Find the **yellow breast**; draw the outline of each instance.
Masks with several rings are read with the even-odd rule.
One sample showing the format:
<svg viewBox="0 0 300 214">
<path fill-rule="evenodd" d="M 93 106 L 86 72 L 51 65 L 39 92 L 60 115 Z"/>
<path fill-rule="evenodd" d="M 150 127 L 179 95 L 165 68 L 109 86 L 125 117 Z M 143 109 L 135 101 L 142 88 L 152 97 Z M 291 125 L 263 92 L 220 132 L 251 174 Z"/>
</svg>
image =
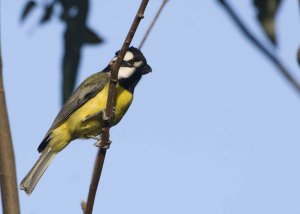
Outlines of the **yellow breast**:
<svg viewBox="0 0 300 214">
<path fill-rule="evenodd" d="M 98 117 L 90 117 L 95 115 L 105 109 L 106 105 L 109 85 L 107 84 L 96 96 L 92 98 L 68 117 L 67 120 L 52 132 L 52 138 L 50 143 L 52 148 L 56 150 L 61 150 L 71 141 L 78 138 L 87 138 L 88 135 L 92 135 L 95 136 L 100 134 L 103 123 L 102 116 L 98 114 Z M 127 111 L 132 102 L 133 98 L 133 94 L 123 88 L 119 85 L 117 85 L 115 116 L 112 125 L 116 125 L 120 121 Z M 87 118 L 91 118 L 87 120 Z M 56 138 L 57 140 L 53 139 Z"/>
</svg>

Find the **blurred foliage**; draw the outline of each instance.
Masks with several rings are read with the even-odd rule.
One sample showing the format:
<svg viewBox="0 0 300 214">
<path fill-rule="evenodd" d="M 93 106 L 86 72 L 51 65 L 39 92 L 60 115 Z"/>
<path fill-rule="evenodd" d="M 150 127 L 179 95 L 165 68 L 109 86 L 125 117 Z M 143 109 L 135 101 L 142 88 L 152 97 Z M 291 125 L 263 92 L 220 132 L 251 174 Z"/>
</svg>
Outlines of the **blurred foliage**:
<svg viewBox="0 0 300 214">
<path fill-rule="evenodd" d="M 53 0 L 43 4 L 39 2 L 29 0 L 24 6 L 23 10 L 21 14 L 21 21 L 24 21 L 35 9 L 43 7 L 43 14 L 38 23 L 42 25 L 50 21 L 53 16 L 57 15 L 62 22 L 66 24 L 66 27 L 63 38 L 64 38 L 64 51 L 62 63 L 63 83 L 62 81 L 63 104 L 69 97 L 74 89 L 78 72 L 78 69 L 81 57 L 81 52 L 83 45 L 88 44 L 95 45 L 103 43 L 103 39 L 98 35 L 91 29 L 86 25 L 88 12 L 89 12 L 89 0 L 74 0 L 70 1 L 66 0 Z M 61 7 L 61 13 L 56 13 L 55 7 Z"/>
<path fill-rule="evenodd" d="M 280 7 L 281 0 L 254 0 L 254 6 L 256 7 L 257 11 L 257 18 L 259 21 L 266 34 L 270 40 L 274 45 L 277 45 L 276 32 L 276 28 L 275 17 L 278 11 L 279 5 Z"/>
<path fill-rule="evenodd" d="M 24 20 L 28 15 L 37 5 L 35 1 L 28 1 L 24 8 L 23 7 L 23 11 L 21 17 L 21 21 L 25 21 Z"/>
</svg>

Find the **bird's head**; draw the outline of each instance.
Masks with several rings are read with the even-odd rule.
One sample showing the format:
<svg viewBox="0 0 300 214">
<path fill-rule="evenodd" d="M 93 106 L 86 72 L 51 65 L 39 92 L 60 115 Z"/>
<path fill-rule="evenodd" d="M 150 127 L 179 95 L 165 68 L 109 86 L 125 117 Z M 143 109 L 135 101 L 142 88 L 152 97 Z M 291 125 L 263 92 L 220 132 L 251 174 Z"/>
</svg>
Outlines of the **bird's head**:
<svg viewBox="0 0 300 214">
<path fill-rule="evenodd" d="M 129 47 L 125 55 L 124 59 L 121 64 L 118 74 L 118 80 L 127 79 L 136 76 L 136 77 L 140 77 L 152 71 L 151 67 L 147 64 L 147 60 L 139 49 L 133 47 Z M 110 64 L 115 62 L 119 53 L 119 52 L 120 51 L 116 52 L 115 56 L 116 57 L 111 60 Z"/>
</svg>

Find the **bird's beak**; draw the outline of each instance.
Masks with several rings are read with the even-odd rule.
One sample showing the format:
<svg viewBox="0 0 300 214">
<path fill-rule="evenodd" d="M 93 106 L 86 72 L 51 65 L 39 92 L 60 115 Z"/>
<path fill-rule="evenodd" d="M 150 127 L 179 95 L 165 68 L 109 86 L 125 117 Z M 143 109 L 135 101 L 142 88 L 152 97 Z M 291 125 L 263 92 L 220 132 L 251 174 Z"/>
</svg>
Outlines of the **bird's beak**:
<svg viewBox="0 0 300 214">
<path fill-rule="evenodd" d="M 150 72 L 152 72 L 152 69 L 148 64 L 144 66 L 142 72 L 143 75 L 148 74 Z"/>
</svg>

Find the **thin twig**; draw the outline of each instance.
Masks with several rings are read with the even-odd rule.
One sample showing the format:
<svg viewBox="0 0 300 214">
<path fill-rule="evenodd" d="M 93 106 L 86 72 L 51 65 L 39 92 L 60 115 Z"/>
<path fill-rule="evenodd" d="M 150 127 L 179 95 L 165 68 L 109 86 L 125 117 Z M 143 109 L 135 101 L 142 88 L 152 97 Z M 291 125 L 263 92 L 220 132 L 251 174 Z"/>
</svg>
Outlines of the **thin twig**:
<svg viewBox="0 0 300 214">
<path fill-rule="evenodd" d="M 151 23 L 146 32 L 138 48 L 141 50 L 151 31 L 156 22 L 159 17 L 165 6 L 168 2 L 170 0 L 163 0 L 160 7 Z"/>
<path fill-rule="evenodd" d="M 278 70 L 283 77 L 291 84 L 298 94 L 299 96 L 300 94 L 300 86 L 299 82 L 295 79 L 291 73 L 283 64 L 277 56 L 269 51 L 250 31 L 238 16 L 234 9 L 230 6 L 226 0 L 218 0 L 218 1 L 224 8 L 228 13 L 238 27 L 241 31 L 249 40 L 251 42 L 278 68 Z"/>
<path fill-rule="evenodd" d="M 1 46 L 1 41 L 0 42 L 0 180 L 2 204 L 2 209 L 4 214 L 18 214 L 20 213 L 18 192 L 16 174 L 15 159 L 10 129 L 5 98 L 5 94 L 4 90 L 2 69 L 3 69 L 2 63 Z M 0 24 L 1 22 L 1 18 L 0 20 Z M 0 41 L 1 37 L 0 35 Z M 1 34 L 1 29 L 0 30 Z"/>
<path fill-rule="evenodd" d="M 112 119 L 113 111 L 113 107 L 115 106 L 116 96 L 116 89 L 118 73 L 121 63 L 123 60 L 127 50 L 133 38 L 139 24 L 141 20 L 144 16 L 144 12 L 149 1 L 150 0 L 142 0 L 141 4 L 129 31 L 124 42 L 115 62 L 112 66 L 112 69 L 108 94 L 106 109 L 106 113 L 107 117 Z M 94 202 L 97 189 L 103 166 L 106 154 L 106 150 L 105 146 L 109 141 L 109 123 L 110 119 L 105 122 L 105 126 L 102 128 L 101 141 L 101 145 L 97 155 L 91 184 L 90 185 L 87 203 L 84 213 L 87 214 L 91 214 L 93 209 Z"/>
</svg>

